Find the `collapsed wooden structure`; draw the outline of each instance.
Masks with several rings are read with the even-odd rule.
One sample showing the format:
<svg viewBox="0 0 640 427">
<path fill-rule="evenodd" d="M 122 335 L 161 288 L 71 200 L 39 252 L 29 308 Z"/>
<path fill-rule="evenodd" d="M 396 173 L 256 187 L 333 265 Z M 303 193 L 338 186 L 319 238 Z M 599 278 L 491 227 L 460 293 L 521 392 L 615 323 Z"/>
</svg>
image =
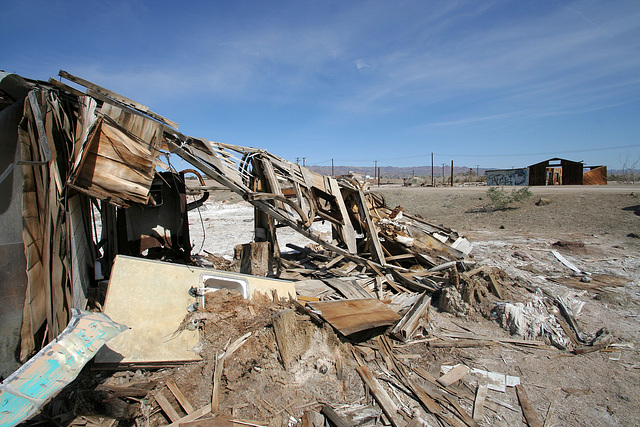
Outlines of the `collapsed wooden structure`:
<svg viewBox="0 0 640 427">
<path fill-rule="evenodd" d="M 331 255 L 354 263 L 375 276 L 397 281 L 412 291 L 435 291 L 439 286 L 426 272 L 443 263 L 463 259 L 472 247 L 468 241 L 453 231 L 386 206 L 382 198 L 367 191 L 363 184 L 350 177 L 324 176 L 260 149 L 215 142 L 180 134 L 177 124 L 139 103 L 61 70 L 59 76 L 85 88 L 84 92 L 53 78 L 47 82 L 30 80 L 3 73 L 0 83 L 4 112 L 13 111 L 11 122 L 4 116 L 2 125 L 17 129 L 17 134 L 2 144 L 20 144 L 15 161 L 4 168 L 2 181 L 9 177 L 20 193 L 13 193 L 14 205 L 18 204 L 24 222 L 13 226 L 22 228 L 26 269 L 22 285 L 25 297 L 19 323 L 20 360 L 25 361 L 44 343 L 51 341 L 63 330 L 70 318 L 72 308 L 84 308 L 100 280 L 108 278 L 116 254 L 144 256 L 188 263 L 191 249 L 185 212 L 195 205 L 186 203 L 184 177 L 170 166 L 171 155 L 180 156 L 209 178 L 213 179 L 239 194 L 255 207 L 255 242 L 267 242 L 270 262 L 269 275 L 278 276 L 282 265 L 277 236 L 277 227 L 290 227 L 322 246 Z M 326 237 L 315 231 L 313 225 L 320 220 L 332 225 L 332 236 Z M 10 354 L 16 342 L 14 332 L 12 341 L 4 346 Z M 158 174 L 157 168 L 167 169 L 169 174 Z M 14 329 L 18 326 L 13 305 Z"/>
<path fill-rule="evenodd" d="M 102 312 L 129 327 L 97 355 L 94 363 L 127 368 L 165 367 L 200 359 L 190 350 L 210 321 L 234 318 L 226 323 L 235 340 L 217 332 L 208 334 L 207 361 L 214 363 L 212 401 L 195 409 L 171 377 L 158 388 L 156 383 L 101 384 L 91 391 L 109 393 L 110 402 L 125 403 L 117 398 L 152 397 L 155 413 L 164 412 L 173 425 L 189 422 L 209 413 L 221 414 L 224 361 L 241 347 L 260 344 L 273 361 L 272 346 L 262 345 L 272 331 L 285 372 L 299 362 L 318 333 L 331 343 L 333 362 L 315 367 L 320 382 L 329 369 L 334 369 L 337 380 L 343 381 L 343 361 L 356 362 L 355 370 L 381 409 L 372 415 L 374 424 L 384 415 L 390 425 L 423 425 L 418 409 L 446 424 L 474 426 L 483 421 L 483 407 L 497 414 L 501 406 L 515 412 L 513 406 L 487 397 L 487 388 L 504 392 L 507 386 L 515 387 L 528 423 L 533 426 L 537 417 L 518 378 L 461 365 L 442 367 L 438 361 L 430 371 L 406 361 L 421 357 L 405 350 L 405 346 L 423 343 L 431 349 L 491 346 L 499 342 L 531 348 L 547 348 L 536 339 L 541 334 L 558 349 L 573 349 L 578 354 L 604 348 L 611 341 L 605 332 L 592 339 L 581 331 L 568 304 L 556 295 L 548 294 L 546 303 L 536 295 L 535 304 L 509 304 L 524 292 L 510 285 L 503 271 L 467 260 L 472 245 L 456 232 L 390 206 L 355 178 L 323 176 L 263 150 L 194 138 L 177 131 L 178 125 L 137 102 L 61 70 L 59 76 L 85 88 L 85 92 L 54 79 L 43 82 L 0 73 L 0 148 L 4 154 L 0 190 L 6 201 L 0 205 L 0 252 L 7 272 L 0 282 L 1 332 L 0 359 L 8 360 L 17 353 L 22 363 L 61 334 L 76 309 L 108 302 Z M 238 194 L 254 207 L 255 241 L 245 246 L 251 262 L 237 266 L 251 277 L 194 266 L 186 212 L 204 203 L 209 189 L 204 177 L 211 178 Z M 473 312 L 499 316 L 509 329 L 528 314 L 541 325 L 538 335 L 522 339 L 447 332 L 416 340 L 419 331 L 425 333 L 431 305 L 463 317 Z M 321 406 L 321 415 L 309 409 L 301 417 L 302 425 L 324 425 L 325 418 L 337 425 L 347 425 L 329 404 L 310 403 L 297 407 L 299 413 L 309 406 Z M 277 229 L 289 226 L 317 244 L 281 254 Z M 176 171 L 171 167 L 171 155 L 180 156 L 196 169 Z M 475 390 L 463 379 L 468 375 L 491 377 L 491 382 L 479 381 Z M 269 304 L 252 303 L 250 295 L 271 293 Z M 594 275 L 592 284 L 571 278 L 580 289 L 602 285 Z M 200 186 L 185 186 L 186 173 L 197 174 Z M 321 233 L 313 226 L 321 221 L 331 224 L 331 234 Z M 163 393 L 165 386 L 186 414 L 182 415 Z M 263 407 L 269 414 L 291 413 L 295 400 L 279 411 Z M 201 193 L 201 199 L 187 204 L 186 194 Z M 199 303 L 200 309 L 185 315 L 190 301 Z M 215 294 L 233 304 L 210 304 Z M 262 371 L 252 364 L 245 381 Z M 187 335 L 189 344 L 179 344 L 175 334 Z M 547 314 L 555 304 L 563 317 Z M 11 364 L 4 362 L 1 375 L 11 371 Z M 111 300 L 104 296 L 108 278 Z M 473 406 L 473 416 L 459 402 Z M 149 423 L 149 413 L 135 419 Z M 161 329 L 153 329 L 143 322 L 148 320 Z M 133 355 L 132 348 L 150 352 Z M 171 346 L 164 339 L 173 332 Z M 138 313 L 134 307 L 149 304 Z M 167 357 L 159 349 L 172 351 Z M 533 295 L 537 290 L 524 286 Z"/>
</svg>

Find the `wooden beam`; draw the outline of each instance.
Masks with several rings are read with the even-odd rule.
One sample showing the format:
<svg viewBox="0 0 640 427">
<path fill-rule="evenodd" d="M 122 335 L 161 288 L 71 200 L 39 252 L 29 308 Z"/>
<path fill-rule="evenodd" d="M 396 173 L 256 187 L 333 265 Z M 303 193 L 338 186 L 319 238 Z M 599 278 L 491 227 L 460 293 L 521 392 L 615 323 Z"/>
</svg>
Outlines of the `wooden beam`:
<svg viewBox="0 0 640 427">
<path fill-rule="evenodd" d="M 463 364 L 459 364 L 448 372 L 436 380 L 444 387 L 447 387 L 463 378 L 465 376 L 470 372 L 470 368 Z"/>
<path fill-rule="evenodd" d="M 488 389 L 486 382 L 479 384 L 476 393 L 473 410 L 473 419 L 478 423 L 482 422 L 484 410 L 484 405 Z"/>
<path fill-rule="evenodd" d="M 171 422 L 177 422 L 181 417 L 162 393 L 161 391 L 154 395 L 155 400 L 160 406 L 165 414 L 167 415 Z"/>
<path fill-rule="evenodd" d="M 335 178 L 331 177 L 326 177 L 327 184 L 329 191 L 336 199 L 341 215 L 342 215 L 344 224 L 340 228 L 340 233 L 342 238 L 347 245 L 348 250 L 350 253 L 357 254 L 356 233 L 351 221 L 339 186 Z"/>
<path fill-rule="evenodd" d="M 166 381 L 167 386 L 171 392 L 175 397 L 187 414 L 194 412 L 194 408 L 178 387 L 174 380 L 171 378 Z"/>
<path fill-rule="evenodd" d="M 380 327 L 391 326 L 400 319 L 400 316 L 379 300 L 374 298 L 367 299 L 358 299 L 331 301 L 308 302 L 308 305 L 343 335 L 348 336 L 355 333 Z"/>
<path fill-rule="evenodd" d="M 396 427 L 404 426 L 404 422 L 401 416 L 399 415 L 398 410 L 395 404 L 381 385 L 373 375 L 367 366 L 360 366 L 355 369 L 361 377 L 363 381 L 369 388 L 374 397 L 393 426 Z"/>
<path fill-rule="evenodd" d="M 146 106 L 121 95 L 107 89 L 62 70 L 60 70 L 58 75 L 61 77 L 92 90 L 142 112 L 149 116 L 170 126 L 178 130 L 178 124 L 152 111 Z"/>
<path fill-rule="evenodd" d="M 332 407 L 328 405 L 324 405 L 321 410 L 321 413 L 327 418 L 337 427 L 350 427 L 351 425 L 341 416 L 336 413 Z"/>
<path fill-rule="evenodd" d="M 526 420 L 527 424 L 531 427 L 543 427 L 543 423 L 535 412 L 532 406 L 525 390 L 522 385 L 518 384 L 516 388 L 518 399 L 522 408 L 523 414 Z"/>
<path fill-rule="evenodd" d="M 168 425 L 167 427 L 177 427 L 182 424 L 185 423 L 196 420 L 210 412 L 211 412 L 211 405 L 209 404 L 191 413 Z"/>
</svg>

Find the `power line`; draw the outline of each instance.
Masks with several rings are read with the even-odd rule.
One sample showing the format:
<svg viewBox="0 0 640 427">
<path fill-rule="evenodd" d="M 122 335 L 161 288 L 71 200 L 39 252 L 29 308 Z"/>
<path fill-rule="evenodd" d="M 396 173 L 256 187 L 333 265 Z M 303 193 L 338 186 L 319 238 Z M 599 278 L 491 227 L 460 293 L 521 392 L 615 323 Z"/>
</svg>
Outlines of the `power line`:
<svg viewBox="0 0 640 427">
<path fill-rule="evenodd" d="M 469 154 L 446 154 L 434 153 L 438 156 L 461 157 L 513 157 L 536 156 L 542 156 L 562 154 L 573 153 L 593 152 L 600 151 L 606 151 L 618 149 L 631 148 L 640 147 L 640 144 L 631 144 L 633 145 L 617 146 L 602 148 L 583 149 L 577 150 L 556 151 L 550 152 L 529 153 L 511 154 L 479 154 L 475 155 Z"/>
<path fill-rule="evenodd" d="M 496 153 L 468 154 L 438 153 L 433 153 L 434 156 L 461 158 L 486 158 L 509 157 L 547 156 L 555 156 L 561 154 L 572 154 L 590 152 L 607 151 L 630 148 L 640 148 L 640 144 L 631 144 L 627 145 L 616 146 L 601 148 L 590 148 L 575 150 L 562 150 L 546 152 L 524 153 L 510 153 L 512 154 Z M 398 160 L 428 158 L 430 154 L 418 154 L 409 156 L 383 158 L 381 161 L 378 157 L 378 162 L 384 162 Z M 367 163 L 375 162 L 375 159 L 368 159 L 364 158 L 354 159 L 333 158 L 336 162 Z M 318 165 L 324 163 L 328 163 L 332 160 L 325 160 L 321 162 L 315 162 L 314 165 Z"/>
</svg>

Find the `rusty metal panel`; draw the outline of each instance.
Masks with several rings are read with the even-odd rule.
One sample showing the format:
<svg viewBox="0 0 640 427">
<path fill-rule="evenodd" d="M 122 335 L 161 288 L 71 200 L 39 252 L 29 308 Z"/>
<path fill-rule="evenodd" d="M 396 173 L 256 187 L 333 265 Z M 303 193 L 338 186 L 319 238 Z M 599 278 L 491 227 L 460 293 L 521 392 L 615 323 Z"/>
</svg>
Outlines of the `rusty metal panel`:
<svg viewBox="0 0 640 427">
<path fill-rule="evenodd" d="M 599 166 L 591 169 L 583 174 L 583 185 L 607 185 L 607 166 Z"/>
</svg>

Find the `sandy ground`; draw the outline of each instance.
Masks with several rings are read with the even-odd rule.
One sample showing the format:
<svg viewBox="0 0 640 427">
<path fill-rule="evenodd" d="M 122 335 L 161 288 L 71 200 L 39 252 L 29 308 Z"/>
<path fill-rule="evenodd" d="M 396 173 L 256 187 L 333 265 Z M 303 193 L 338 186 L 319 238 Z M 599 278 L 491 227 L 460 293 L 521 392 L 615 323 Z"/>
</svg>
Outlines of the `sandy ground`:
<svg viewBox="0 0 640 427">
<path fill-rule="evenodd" d="M 527 390 L 534 409 L 548 425 L 567 426 L 637 425 L 640 414 L 640 357 L 638 351 L 640 344 L 640 238 L 640 217 L 634 213 L 640 203 L 640 186 L 532 187 L 534 197 L 505 211 L 494 211 L 487 207 L 486 187 L 423 188 L 384 187 L 372 189 L 384 196 L 389 206 L 402 205 L 407 212 L 421 215 L 426 220 L 455 229 L 473 242 L 473 258 L 504 270 L 516 286 L 522 286 L 566 297 L 583 306 L 577 317 L 580 326 L 589 336 L 605 326 L 619 346 L 611 350 L 575 355 L 554 349 L 529 349 L 508 345 L 489 348 L 432 350 L 423 343 L 409 347 L 407 351 L 421 356 L 423 363 L 439 360 L 443 363 L 464 363 L 470 366 L 520 377 Z M 192 211 L 190 220 L 195 253 L 201 249 L 230 257 L 234 244 L 250 242 L 253 236 L 252 208 L 230 192 L 216 192 L 199 213 Z M 557 248 L 559 252 L 580 269 L 594 275 L 606 274 L 629 280 L 623 287 L 603 287 L 598 290 L 576 290 L 549 280 L 570 278 L 572 272 L 557 260 L 550 251 L 556 241 L 578 242 L 573 246 Z M 430 329 L 435 332 L 472 332 L 483 335 L 504 336 L 508 334 L 497 321 L 481 317 L 461 318 L 445 313 L 436 312 L 432 314 Z M 508 388 L 506 393 L 490 391 L 492 397 L 516 408 L 486 415 L 483 425 L 524 425 L 514 389 Z M 305 240 L 290 232 L 279 232 L 281 247 L 287 239 L 304 246 Z M 534 205 L 542 197 L 552 202 L 544 206 Z"/>
<path fill-rule="evenodd" d="M 209 200 L 201 207 L 189 212 L 190 235 L 193 246 L 192 252 L 203 254 L 208 253 L 224 257 L 229 260 L 233 259 L 234 247 L 239 244 L 251 242 L 254 238 L 254 210 L 253 206 L 234 193 L 226 190 L 213 191 Z M 279 244 L 283 253 L 293 250 L 286 246 L 288 243 L 303 247 L 312 242 L 308 239 L 290 228 L 280 228 L 278 232 Z M 330 225 L 326 223 L 315 223 L 314 228 L 320 232 L 331 233 Z"/>
</svg>

